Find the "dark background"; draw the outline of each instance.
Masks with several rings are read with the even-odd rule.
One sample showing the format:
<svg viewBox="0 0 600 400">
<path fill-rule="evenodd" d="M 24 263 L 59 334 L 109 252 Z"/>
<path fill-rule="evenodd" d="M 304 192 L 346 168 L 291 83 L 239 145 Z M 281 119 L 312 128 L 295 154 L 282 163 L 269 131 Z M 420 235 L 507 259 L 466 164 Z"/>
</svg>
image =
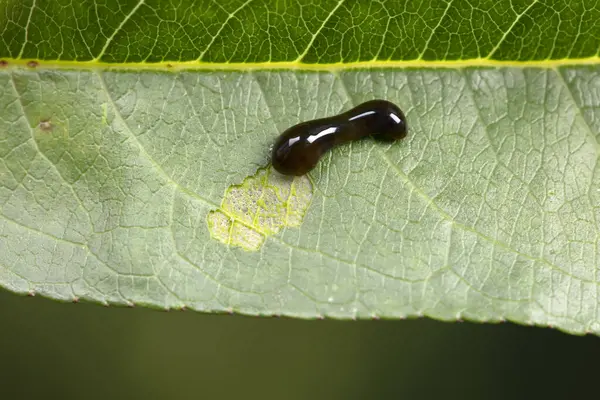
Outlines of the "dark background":
<svg viewBox="0 0 600 400">
<path fill-rule="evenodd" d="M 138 308 L 118 308 L 87 304 L 59 303 L 38 297 L 22 297 L 0 290 L 0 378 L 2 399 L 56 398 L 75 399 L 143 398 L 148 399 L 402 399 L 545 399 L 600 398 L 600 338 L 593 336 L 572 336 L 550 329 L 504 324 L 447 323 L 426 319 L 399 321 L 316 321 L 202 314 L 190 311 L 161 311 Z"/>
</svg>

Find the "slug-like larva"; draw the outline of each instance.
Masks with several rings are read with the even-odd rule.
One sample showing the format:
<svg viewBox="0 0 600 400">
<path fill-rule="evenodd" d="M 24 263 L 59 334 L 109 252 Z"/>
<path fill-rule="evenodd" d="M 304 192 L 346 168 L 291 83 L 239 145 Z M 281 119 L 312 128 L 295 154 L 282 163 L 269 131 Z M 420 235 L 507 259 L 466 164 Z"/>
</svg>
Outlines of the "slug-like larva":
<svg viewBox="0 0 600 400">
<path fill-rule="evenodd" d="M 383 100 L 373 100 L 361 104 L 339 115 L 300 123 L 288 129 L 281 134 L 275 143 L 272 150 L 272 163 L 274 168 L 282 174 L 300 176 L 306 174 L 315 167 L 321 157 L 334 146 L 371 136 L 378 140 L 387 141 L 392 141 L 404 138 L 407 132 L 407 126 L 404 114 L 397 106 L 390 102 Z"/>
</svg>

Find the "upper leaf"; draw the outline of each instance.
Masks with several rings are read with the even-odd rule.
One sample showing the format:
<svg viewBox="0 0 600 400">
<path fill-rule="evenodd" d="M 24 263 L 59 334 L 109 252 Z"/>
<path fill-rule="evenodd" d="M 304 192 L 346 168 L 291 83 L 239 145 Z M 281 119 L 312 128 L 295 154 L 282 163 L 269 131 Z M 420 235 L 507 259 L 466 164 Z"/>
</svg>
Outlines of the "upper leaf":
<svg viewBox="0 0 600 400">
<path fill-rule="evenodd" d="M 596 57 L 600 46 L 600 8 L 595 0 L 561 0 L 549 1 L 531 0 L 429 1 L 295 0 L 229 0 L 224 2 L 212 0 L 123 0 L 118 2 L 109 0 L 69 0 L 61 1 L 7 0 L 0 4 L 0 57 L 51 60 L 103 61 L 113 63 L 131 62 L 198 61 L 211 63 L 301 61 L 308 63 L 330 63 L 381 60 L 461 60 L 483 58 L 498 60 L 534 60 Z"/>
</svg>

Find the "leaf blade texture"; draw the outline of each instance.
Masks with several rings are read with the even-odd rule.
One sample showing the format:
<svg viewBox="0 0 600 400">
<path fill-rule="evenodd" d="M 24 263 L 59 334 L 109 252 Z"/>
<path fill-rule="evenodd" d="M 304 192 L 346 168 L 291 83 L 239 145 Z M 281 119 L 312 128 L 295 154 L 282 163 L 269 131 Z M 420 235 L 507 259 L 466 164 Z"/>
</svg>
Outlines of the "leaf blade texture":
<svg viewBox="0 0 600 400">
<path fill-rule="evenodd" d="M 600 11 L 590 3 L 483 2 L 477 7 L 460 2 L 403 3 L 326 2 L 311 8 L 304 1 L 263 3 L 124 2 L 118 11 L 96 2 L 80 1 L 59 9 L 57 3 L 7 2 L 0 54 L 10 65 L 0 70 L 0 247 L 0 285 L 18 293 L 36 292 L 62 301 L 80 298 L 111 304 L 140 304 L 162 308 L 189 308 L 207 312 L 235 311 L 247 314 L 348 318 L 400 318 L 425 315 L 446 320 L 512 321 L 553 326 L 573 333 L 598 332 L 598 253 L 600 184 L 597 172 L 600 88 L 599 67 L 595 62 L 580 63 L 576 59 L 598 57 L 598 25 L 589 23 Z M 251 188 L 243 184 L 268 164 L 268 149 L 279 132 L 297 122 L 335 114 L 373 97 L 396 101 L 408 116 L 409 138 L 389 146 L 367 140 L 340 147 L 325 156 L 297 197 L 290 185 L 284 197 L 273 183 L 270 194 L 281 197 L 278 210 L 301 197 L 293 225 L 281 216 L 275 229 L 265 229 L 262 220 L 229 215 L 242 238 L 254 231 L 253 252 L 224 232 L 220 241 L 211 236 L 206 216 L 226 206 L 232 187 Z M 243 69 L 243 63 L 301 62 L 291 69 Z M 191 67 L 173 72 L 146 66 L 166 61 Z M 256 205 L 268 214 L 274 206 L 260 192 Z M 110 70 L 104 66 L 139 62 L 140 69 Z M 365 62 L 360 68 L 327 67 L 333 63 Z M 42 68 L 27 68 L 18 61 L 38 58 Z M 370 60 L 390 61 L 389 67 L 370 68 Z M 194 64 L 214 63 L 215 70 L 193 70 Z M 446 68 L 428 68 L 428 61 L 448 61 Z M 241 63 L 239 70 L 218 70 L 228 62 Z M 423 65 L 404 69 L 400 62 L 416 60 Z M 324 65 L 322 70 L 302 70 L 302 65 Z M 71 18 L 76 10 L 86 10 L 86 17 Z M 516 62 L 494 67 L 492 61 Z"/>
</svg>

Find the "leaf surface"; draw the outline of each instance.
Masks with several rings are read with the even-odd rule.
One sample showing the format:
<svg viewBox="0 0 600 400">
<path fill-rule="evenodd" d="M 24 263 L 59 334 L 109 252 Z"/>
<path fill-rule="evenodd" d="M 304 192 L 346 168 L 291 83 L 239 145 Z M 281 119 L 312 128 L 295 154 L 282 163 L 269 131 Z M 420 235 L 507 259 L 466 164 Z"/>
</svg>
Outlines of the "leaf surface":
<svg viewBox="0 0 600 400">
<path fill-rule="evenodd" d="M 60 300 L 85 299 L 99 302 L 268 315 L 399 318 L 424 315 L 447 320 L 512 321 L 553 326 L 574 333 L 599 332 L 600 176 L 597 165 L 600 127 L 599 7 L 592 1 L 398 2 L 326 1 L 315 7 L 307 1 L 123 1 L 118 8 L 111 2 L 79 0 L 66 2 L 6 1 L 0 8 L 0 56 L 6 63 L 0 70 L 0 285 L 18 293 L 35 292 Z M 410 128 L 407 140 L 389 145 L 366 140 L 333 149 L 308 177 L 288 182 L 270 173 L 268 148 L 280 132 L 298 122 L 339 113 L 372 97 L 392 100 L 405 111 Z"/>
</svg>

